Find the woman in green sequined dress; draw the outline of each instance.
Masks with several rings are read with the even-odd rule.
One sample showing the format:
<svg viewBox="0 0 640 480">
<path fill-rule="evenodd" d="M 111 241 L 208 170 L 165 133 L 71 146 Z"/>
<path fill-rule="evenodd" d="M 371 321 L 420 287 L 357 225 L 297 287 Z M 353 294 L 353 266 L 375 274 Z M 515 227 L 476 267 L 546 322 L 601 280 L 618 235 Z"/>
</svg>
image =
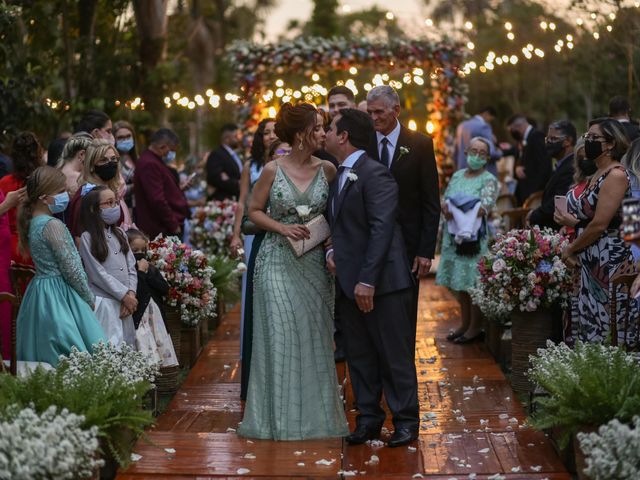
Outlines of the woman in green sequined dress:
<svg viewBox="0 0 640 480">
<path fill-rule="evenodd" d="M 336 175 L 335 166 L 313 157 L 312 153 L 322 147 L 325 136 L 322 117 L 311 104 L 284 104 L 277 118 L 276 135 L 294 147 L 291 154 L 266 165 L 254 188 L 249 209 L 249 219 L 267 232 L 257 257 L 254 278 L 253 331 L 253 350 L 247 399 L 243 420 L 237 433 L 243 437 L 280 440 L 301 440 L 315 438 L 339 437 L 348 434 L 343 404 L 340 398 L 333 354 L 333 329 L 334 291 L 332 278 L 326 268 L 324 250 L 321 244 L 297 259 L 287 240 L 309 238 L 309 230 L 301 224 L 325 212 L 330 183 Z M 311 212 L 302 219 L 298 212 L 307 210 Z M 271 216 L 265 213 L 268 203 Z"/>
</svg>

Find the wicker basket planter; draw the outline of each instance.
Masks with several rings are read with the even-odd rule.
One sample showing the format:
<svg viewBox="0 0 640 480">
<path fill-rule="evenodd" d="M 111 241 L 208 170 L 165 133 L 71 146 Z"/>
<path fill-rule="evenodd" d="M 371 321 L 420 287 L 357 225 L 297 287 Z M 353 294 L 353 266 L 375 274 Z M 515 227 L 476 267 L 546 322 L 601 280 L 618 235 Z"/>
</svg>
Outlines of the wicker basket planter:
<svg viewBox="0 0 640 480">
<path fill-rule="evenodd" d="M 529 356 L 537 353 L 537 349 L 545 347 L 547 339 L 551 338 L 553 333 L 552 326 L 552 316 L 550 311 L 543 310 L 539 310 L 534 312 L 512 312 L 511 318 L 512 320 L 512 373 L 511 381 L 512 387 L 516 392 L 525 393 L 533 391 L 534 385 L 526 378 L 526 373 L 529 368 Z"/>
<path fill-rule="evenodd" d="M 191 368 L 195 363 L 202 350 L 201 339 L 200 341 L 201 333 L 201 328 L 199 323 L 198 325 L 191 327 L 183 325 L 181 331 L 181 344 L 179 360 L 181 367 Z"/>
<path fill-rule="evenodd" d="M 180 308 L 167 305 L 164 306 L 165 319 L 165 326 L 171 338 L 177 358 L 180 359 L 181 339 L 181 334 L 183 326 L 181 320 L 181 313 Z"/>
<path fill-rule="evenodd" d="M 172 394 L 176 392 L 178 388 L 178 377 L 181 368 L 177 365 L 170 367 L 162 367 L 160 370 L 160 374 L 155 381 L 158 394 L 163 395 L 167 395 Z"/>
</svg>

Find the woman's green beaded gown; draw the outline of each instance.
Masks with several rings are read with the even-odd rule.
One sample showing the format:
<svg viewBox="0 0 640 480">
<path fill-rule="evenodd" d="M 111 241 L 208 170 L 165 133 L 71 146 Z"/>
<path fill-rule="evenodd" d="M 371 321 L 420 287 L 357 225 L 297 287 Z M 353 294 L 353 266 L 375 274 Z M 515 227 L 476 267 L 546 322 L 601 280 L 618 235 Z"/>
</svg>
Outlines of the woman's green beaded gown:
<svg viewBox="0 0 640 480">
<path fill-rule="evenodd" d="M 322 244 L 299 258 L 295 257 L 286 238 L 270 231 L 265 237 L 257 257 L 254 281 L 254 317 L 253 350 L 247 400 L 243 420 L 237 433 L 243 437 L 280 440 L 297 440 L 345 436 L 348 432 L 343 403 L 340 396 L 333 354 L 333 329 L 334 291 L 332 278 L 326 268 Z M 328 196 L 328 184 L 322 166 L 305 192 L 300 192 L 278 165 L 269 197 L 270 217 L 285 224 L 303 223 L 296 211 L 297 206 L 306 205 L 313 209 L 309 219 L 324 213 Z"/>
</svg>

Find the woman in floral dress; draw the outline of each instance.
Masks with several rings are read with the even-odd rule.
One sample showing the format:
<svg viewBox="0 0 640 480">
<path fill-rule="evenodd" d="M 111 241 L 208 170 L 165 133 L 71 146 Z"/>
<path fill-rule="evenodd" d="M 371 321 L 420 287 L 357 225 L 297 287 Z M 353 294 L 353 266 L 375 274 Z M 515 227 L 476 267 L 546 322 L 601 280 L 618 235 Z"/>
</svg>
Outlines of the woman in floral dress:
<svg viewBox="0 0 640 480">
<path fill-rule="evenodd" d="M 468 343 L 478 338 L 481 333 L 480 313 L 477 306 L 473 305 L 468 290 L 475 286 L 479 276 L 477 265 L 479 258 L 486 253 L 488 246 L 488 239 L 486 233 L 479 241 L 479 249 L 472 255 L 461 254 L 452 236 L 445 229 L 442 239 L 441 257 L 436 276 L 436 284 L 445 286 L 457 293 L 461 308 L 462 325 L 456 330 L 449 333 L 447 339 L 456 343 Z M 483 138 L 477 137 L 471 140 L 467 152 L 467 158 L 468 168 L 459 170 L 453 175 L 445 192 L 445 198 L 449 198 L 457 194 L 464 194 L 470 197 L 477 197 L 480 201 L 480 209 L 477 214 L 486 217 L 495 206 L 499 190 L 496 177 L 484 169 L 490 154 L 490 143 Z M 442 208 L 443 214 L 448 221 L 452 217 L 445 203 Z"/>
<path fill-rule="evenodd" d="M 628 292 L 619 287 L 613 299 L 614 286 L 611 281 L 618 275 L 632 272 L 634 268 L 631 250 L 621 237 L 619 229 L 621 221 L 621 205 L 623 200 L 631 196 L 629 174 L 619 161 L 628 148 L 628 141 L 623 127 L 619 122 L 609 119 L 597 119 L 590 122 L 589 130 L 585 137 L 585 160 L 594 164 L 596 168 L 586 188 L 578 197 L 567 196 L 568 210 L 580 220 L 576 227 L 577 236 L 573 242 L 567 246 L 563 254 L 563 259 L 570 264 L 579 264 L 580 280 L 578 298 L 573 304 L 571 336 L 566 339 L 570 342 L 577 340 L 588 342 L 610 342 L 612 321 L 616 321 L 618 345 L 624 342 L 625 320 L 628 314 L 629 329 L 634 330 L 638 314 L 636 302 L 628 304 L 631 311 L 627 312 Z M 611 301 L 617 302 L 616 319 L 610 319 Z M 629 331 L 627 337 L 637 341 L 636 331 Z"/>
</svg>

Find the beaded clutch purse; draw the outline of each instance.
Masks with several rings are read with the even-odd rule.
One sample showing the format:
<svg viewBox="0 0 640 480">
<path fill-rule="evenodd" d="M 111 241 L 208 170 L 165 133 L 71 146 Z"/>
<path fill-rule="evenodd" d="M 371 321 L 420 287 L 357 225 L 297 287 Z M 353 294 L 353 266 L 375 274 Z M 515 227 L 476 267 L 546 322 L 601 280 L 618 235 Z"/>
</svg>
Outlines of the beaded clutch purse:
<svg viewBox="0 0 640 480">
<path fill-rule="evenodd" d="M 319 215 L 303 225 L 310 230 L 310 239 L 296 240 L 286 237 L 296 257 L 300 257 L 326 240 L 330 235 L 330 228 L 328 223 L 323 215 Z"/>
</svg>

